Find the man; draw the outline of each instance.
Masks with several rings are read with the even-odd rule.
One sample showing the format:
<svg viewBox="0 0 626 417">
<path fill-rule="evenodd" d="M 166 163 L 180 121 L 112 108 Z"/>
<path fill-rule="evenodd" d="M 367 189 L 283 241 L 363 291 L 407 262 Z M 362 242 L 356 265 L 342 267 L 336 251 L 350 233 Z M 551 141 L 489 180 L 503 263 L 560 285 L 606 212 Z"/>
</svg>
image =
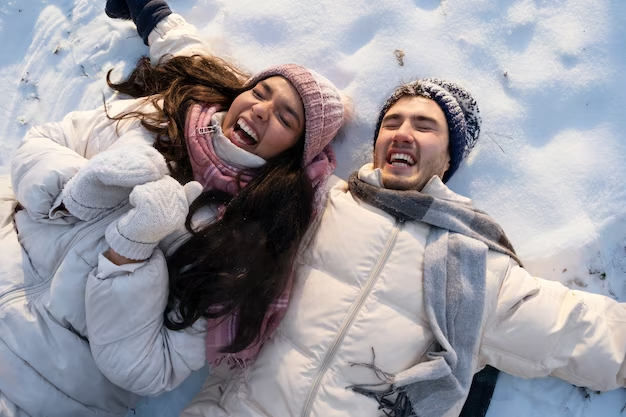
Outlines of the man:
<svg viewBox="0 0 626 417">
<path fill-rule="evenodd" d="M 274 337 L 265 344 L 256 362 L 224 385 L 222 398 L 210 393 L 220 383 L 210 380 L 185 415 L 226 416 L 326 416 L 459 416 L 474 374 L 487 365 L 526 378 L 550 375 L 596 390 L 609 390 L 626 385 L 626 306 L 603 296 L 571 290 L 558 283 L 532 277 L 525 271 L 500 227 L 484 213 L 472 208 L 470 200 L 452 192 L 445 185 L 475 144 L 480 132 L 480 118 L 474 98 L 460 86 L 433 77 L 399 87 L 385 104 L 379 116 L 374 143 L 374 163 L 365 165 L 346 182 L 340 181 L 329 191 L 327 206 L 309 246 L 302 252 L 287 313 Z"/>
</svg>

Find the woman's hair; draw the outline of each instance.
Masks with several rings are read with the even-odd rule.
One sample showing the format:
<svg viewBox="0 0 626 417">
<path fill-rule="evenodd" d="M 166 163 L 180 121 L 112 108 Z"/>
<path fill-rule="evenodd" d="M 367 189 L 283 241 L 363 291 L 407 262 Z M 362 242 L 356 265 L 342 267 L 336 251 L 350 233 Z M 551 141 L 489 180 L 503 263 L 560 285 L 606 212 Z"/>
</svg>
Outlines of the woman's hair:
<svg viewBox="0 0 626 417">
<path fill-rule="evenodd" d="M 212 56 L 193 55 L 170 57 L 154 66 L 147 57 L 142 57 L 127 79 L 119 83 L 115 83 L 110 80 L 111 69 L 107 74 L 107 84 L 116 91 L 136 98 L 145 97 L 154 104 L 155 112 L 147 113 L 138 110 L 111 117 L 115 121 L 138 116 L 145 128 L 156 135 L 154 147 L 163 155 L 168 164 L 172 176 L 184 184 L 194 178 L 184 137 L 186 116 L 188 108 L 195 103 L 205 103 L 218 104 L 224 109 L 229 108 L 235 98 L 250 88 L 243 88 L 243 84 L 248 75 L 222 59 Z M 162 98 L 163 104 L 157 104 Z"/>
<path fill-rule="evenodd" d="M 304 133 L 294 146 L 267 161 L 258 174 L 235 196 L 216 191 L 204 193 L 191 205 L 186 225 L 193 236 L 168 257 L 170 284 L 169 300 L 164 319 L 168 329 L 179 330 L 190 326 L 201 317 L 220 319 L 232 314 L 237 315 L 237 332 L 231 344 L 223 348 L 224 352 L 233 353 L 241 351 L 260 340 L 262 324 L 271 303 L 285 291 L 291 278 L 293 262 L 303 236 L 311 222 L 314 202 L 313 188 L 304 168 Z M 184 136 L 186 110 L 195 102 L 217 104 L 227 109 L 236 96 L 246 90 L 242 86 L 243 73 L 218 58 L 194 56 L 172 58 L 153 67 L 147 58 L 140 60 L 128 79 L 120 83 L 112 83 L 107 75 L 107 81 L 111 88 L 134 97 L 149 97 L 157 111 L 153 113 L 131 112 L 111 118 L 118 120 L 130 117 L 139 117 L 146 128 L 157 135 L 155 146 L 165 157 L 175 178 L 183 183 L 193 179 Z M 217 204 L 226 205 L 220 219 L 197 230 L 192 229 L 191 217 L 204 206 Z M 162 99 L 162 107 L 156 104 Z"/>
<path fill-rule="evenodd" d="M 169 258 L 170 290 L 170 302 L 168 312 L 176 308 L 178 317 L 173 319 L 166 313 L 165 322 L 168 328 L 178 330 L 189 326 L 202 316 L 215 319 L 236 313 L 238 320 L 237 334 L 231 344 L 222 351 L 233 353 L 240 351 L 259 340 L 262 323 L 271 303 L 285 291 L 291 277 L 293 262 L 301 240 L 311 220 L 313 203 L 313 189 L 311 183 L 302 167 L 303 140 L 299 140 L 295 146 L 268 161 L 260 173 L 229 202 L 221 218 L 198 231 Z M 206 194 L 192 204 L 192 213 L 208 202 L 224 201 L 223 194 Z"/>
</svg>

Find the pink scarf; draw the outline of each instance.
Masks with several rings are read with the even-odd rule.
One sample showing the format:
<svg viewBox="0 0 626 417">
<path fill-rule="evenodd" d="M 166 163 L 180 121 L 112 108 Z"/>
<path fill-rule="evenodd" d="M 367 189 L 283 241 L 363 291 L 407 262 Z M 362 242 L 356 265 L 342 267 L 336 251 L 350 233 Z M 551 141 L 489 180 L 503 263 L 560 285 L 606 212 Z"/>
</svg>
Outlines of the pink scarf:
<svg viewBox="0 0 626 417">
<path fill-rule="evenodd" d="M 196 103 L 187 112 L 185 132 L 189 156 L 194 175 L 194 179 L 202 184 L 205 191 L 216 189 L 235 195 L 257 174 L 257 170 L 236 168 L 220 158 L 216 153 L 212 142 L 213 136 L 218 127 L 211 125 L 212 116 L 220 109 L 216 105 L 207 107 Z M 321 200 L 320 192 L 322 194 L 326 182 L 336 167 L 336 158 L 330 143 L 306 166 L 306 172 L 314 188 L 316 204 Z M 240 174 L 238 185 L 236 179 L 238 174 Z"/>
<path fill-rule="evenodd" d="M 213 116 L 219 108 L 218 106 L 206 107 L 195 103 L 188 111 L 186 119 L 185 134 L 189 156 L 194 175 L 194 179 L 203 185 L 204 191 L 215 190 L 223 191 L 235 196 L 252 178 L 257 173 L 253 170 L 235 167 L 218 157 L 213 146 L 213 135 L 218 128 L 210 123 Z M 239 174 L 239 184 L 236 182 Z"/>
<path fill-rule="evenodd" d="M 218 366 L 224 358 L 230 364 L 234 366 L 244 367 L 255 359 L 260 349 L 264 343 L 275 331 L 286 313 L 293 281 L 293 273 L 286 289 L 281 296 L 271 303 L 261 325 L 259 340 L 240 352 L 234 353 L 227 353 L 221 352 L 221 349 L 231 344 L 234 339 L 236 334 L 238 320 L 236 315 L 231 315 L 215 319 L 207 319 L 208 325 L 206 337 L 206 357 L 209 364 Z"/>
<path fill-rule="evenodd" d="M 216 189 L 235 195 L 257 174 L 256 170 L 236 168 L 220 158 L 216 153 L 212 143 L 213 135 L 217 130 L 216 126 L 211 125 L 211 119 L 218 109 L 215 105 L 210 107 L 194 104 L 187 113 L 185 132 L 189 156 L 194 174 L 194 179 L 201 183 L 206 191 Z M 261 335 L 258 341 L 244 350 L 236 353 L 226 353 L 219 351 L 234 341 L 237 328 L 237 315 L 231 315 L 217 319 L 209 319 L 206 337 L 206 348 L 207 362 L 217 366 L 225 357 L 232 365 L 244 366 L 256 357 L 261 346 L 276 330 L 286 312 L 293 282 L 293 273 L 283 294 L 271 303 L 261 325 Z M 337 165 L 332 147 L 329 143 L 306 167 L 307 175 L 310 179 L 314 188 L 314 216 L 321 212 L 325 201 L 325 184 Z M 239 174 L 239 183 L 236 182 Z"/>
</svg>

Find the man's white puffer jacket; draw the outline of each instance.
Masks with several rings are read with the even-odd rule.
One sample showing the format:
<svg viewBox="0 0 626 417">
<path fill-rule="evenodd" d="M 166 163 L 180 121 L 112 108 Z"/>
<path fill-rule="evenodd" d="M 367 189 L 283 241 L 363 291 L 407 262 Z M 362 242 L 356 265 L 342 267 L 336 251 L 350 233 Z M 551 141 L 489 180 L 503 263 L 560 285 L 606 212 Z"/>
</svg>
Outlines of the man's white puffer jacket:
<svg viewBox="0 0 626 417">
<path fill-rule="evenodd" d="M 208 379 L 202 392 L 184 412 L 184 416 L 291 417 L 379 417 L 378 402 L 350 390 L 352 384 L 380 384 L 373 370 L 356 364 L 373 363 L 383 371 L 394 374 L 407 369 L 420 362 L 434 340 L 422 303 L 422 276 L 425 244 L 430 226 L 416 222 L 399 223 L 392 216 L 353 197 L 344 181 L 339 181 L 330 191 L 327 206 L 313 241 L 301 260 L 287 314 L 274 337 L 264 345 L 256 362 L 247 373 L 234 374 L 220 399 L 216 391 L 218 373 Z M 479 347 L 473 356 L 476 372 L 487 364 L 520 377 L 557 376 L 578 385 L 598 390 L 610 390 L 626 384 L 626 306 L 602 296 L 571 290 L 558 283 L 532 277 L 505 254 L 489 251 L 486 302 Z M 435 176 L 423 191 L 438 197 L 466 199 L 453 193 Z M 463 404 L 459 401 L 448 416 L 458 416 Z"/>
</svg>

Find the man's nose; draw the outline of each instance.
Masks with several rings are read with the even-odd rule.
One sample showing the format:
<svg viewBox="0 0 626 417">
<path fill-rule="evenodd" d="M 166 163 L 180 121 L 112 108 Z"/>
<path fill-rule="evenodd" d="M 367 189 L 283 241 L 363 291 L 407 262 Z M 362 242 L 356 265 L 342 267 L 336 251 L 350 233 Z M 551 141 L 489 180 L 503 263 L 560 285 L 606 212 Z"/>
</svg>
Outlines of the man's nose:
<svg viewBox="0 0 626 417">
<path fill-rule="evenodd" d="M 397 129 L 393 137 L 393 141 L 400 143 L 410 143 L 414 141 L 413 135 L 413 131 L 409 123 L 405 122 Z"/>
</svg>

